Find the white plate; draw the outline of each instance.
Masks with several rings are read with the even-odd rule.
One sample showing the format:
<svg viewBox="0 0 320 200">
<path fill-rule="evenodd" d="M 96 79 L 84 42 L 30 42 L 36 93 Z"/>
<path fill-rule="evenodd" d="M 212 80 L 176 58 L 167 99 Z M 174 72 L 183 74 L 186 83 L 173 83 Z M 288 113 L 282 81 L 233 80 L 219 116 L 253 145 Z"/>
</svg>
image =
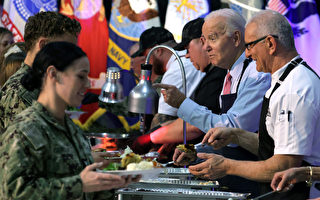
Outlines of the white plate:
<svg viewBox="0 0 320 200">
<path fill-rule="evenodd" d="M 122 176 L 131 175 L 133 176 L 142 175 L 142 179 L 148 179 L 157 178 L 160 173 L 163 172 L 164 168 L 152 168 L 154 169 L 142 170 L 134 170 L 130 171 L 126 170 L 112 170 L 114 171 L 99 170 L 97 169 L 98 172 L 106 173 L 115 174 Z"/>
<path fill-rule="evenodd" d="M 72 119 L 79 119 L 82 114 L 86 113 L 87 112 L 79 111 L 73 111 L 65 110 L 65 113 Z"/>
</svg>

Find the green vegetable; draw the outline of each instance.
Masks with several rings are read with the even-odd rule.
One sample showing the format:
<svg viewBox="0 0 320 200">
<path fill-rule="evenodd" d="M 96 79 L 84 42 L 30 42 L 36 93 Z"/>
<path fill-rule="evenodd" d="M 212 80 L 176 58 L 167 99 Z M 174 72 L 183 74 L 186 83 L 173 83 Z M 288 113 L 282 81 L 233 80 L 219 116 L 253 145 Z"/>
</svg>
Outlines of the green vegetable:
<svg viewBox="0 0 320 200">
<path fill-rule="evenodd" d="M 68 106 L 67 110 L 70 111 L 80 111 L 78 112 L 83 111 L 79 108 Z"/>
<path fill-rule="evenodd" d="M 118 163 L 110 162 L 112 163 L 108 163 L 110 164 L 102 170 L 105 170 L 107 171 L 112 170 L 118 170 L 121 165 L 122 164 Z"/>
</svg>

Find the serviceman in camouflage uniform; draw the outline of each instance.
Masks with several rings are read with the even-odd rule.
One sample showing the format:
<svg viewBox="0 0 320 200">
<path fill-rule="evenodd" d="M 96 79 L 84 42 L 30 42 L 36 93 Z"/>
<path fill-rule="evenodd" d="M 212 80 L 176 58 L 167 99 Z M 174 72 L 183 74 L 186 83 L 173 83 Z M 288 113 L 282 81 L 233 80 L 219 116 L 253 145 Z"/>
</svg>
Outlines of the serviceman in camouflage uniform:
<svg viewBox="0 0 320 200">
<path fill-rule="evenodd" d="M 81 29 L 80 23 L 75 20 L 73 20 L 68 17 L 56 12 L 52 12 L 41 12 L 33 16 L 29 17 L 25 26 L 24 37 L 27 54 L 24 62 L 19 70 L 13 75 L 8 80 L 1 89 L 0 94 L 0 134 L 5 127 L 11 122 L 16 115 L 30 106 L 31 106 L 33 101 L 36 100 L 39 94 L 39 90 L 35 90 L 31 92 L 27 91 L 21 84 L 20 81 L 32 64 L 36 54 L 46 43 L 53 41 L 67 41 L 76 44 L 77 42 L 77 37 Z"/>
<path fill-rule="evenodd" d="M 27 90 L 40 89 L 39 98 L 28 108 L 16 116 L 13 121 L 0 136 L 0 184 L 0 199 L 26 199 L 30 200 L 49 199 L 61 200 L 70 199 L 104 199 L 113 198 L 113 193 L 107 190 L 123 187 L 132 182 L 131 177 L 126 177 L 104 173 L 95 172 L 96 168 L 100 167 L 102 163 L 94 163 L 90 151 L 90 145 L 82 130 L 76 126 L 64 111 L 67 106 L 79 106 L 84 96 L 84 92 L 90 85 L 88 78 L 88 74 L 90 70 L 88 59 L 83 51 L 74 44 L 66 42 L 51 42 L 42 48 L 35 59 L 32 67 L 22 79 L 22 84 Z"/>
</svg>

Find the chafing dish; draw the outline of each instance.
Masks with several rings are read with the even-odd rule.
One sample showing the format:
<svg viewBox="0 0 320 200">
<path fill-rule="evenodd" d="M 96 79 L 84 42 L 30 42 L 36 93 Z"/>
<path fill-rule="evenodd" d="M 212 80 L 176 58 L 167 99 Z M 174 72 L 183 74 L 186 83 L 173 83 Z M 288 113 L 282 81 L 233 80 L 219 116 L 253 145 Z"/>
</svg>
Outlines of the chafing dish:
<svg viewBox="0 0 320 200">
<path fill-rule="evenodd" d="M 165 168 L 165 169 L 159 176 L 159 177 L 164 178 L 178 178 L 182 180 L 189 179 L 191 179 L 195 176 L 193 175 L 189 172 L 188 168 Z"/>
<path fill-rule="evenodd" d="M 190 189 L 209 190 L 214 190 L 218 188 L 219 188 L 219 183 L 216 181 L 195 180 L 183 180 L 176 178 L 155 178 L 157 179 L 140 180 L 140 182 L 130 185 L 130 187 L 139 188 L 185 188 Z"/>
<path fill-rule="evenodd" d="M 218 200 L 227 199 L 227 200 L 234 199 L 232 200 L 239 199 L 246 199 L 249 194 L 236 193 L 204 190 L 185 189 L 177 188 L 171 189 L 165 188 L 124 188 L 116 191 L 118 195 L 118 200 L 162 200 L 166 199 L 175 200 L 185 200 L 197 198 L 204 199 Z"/>
</svg>

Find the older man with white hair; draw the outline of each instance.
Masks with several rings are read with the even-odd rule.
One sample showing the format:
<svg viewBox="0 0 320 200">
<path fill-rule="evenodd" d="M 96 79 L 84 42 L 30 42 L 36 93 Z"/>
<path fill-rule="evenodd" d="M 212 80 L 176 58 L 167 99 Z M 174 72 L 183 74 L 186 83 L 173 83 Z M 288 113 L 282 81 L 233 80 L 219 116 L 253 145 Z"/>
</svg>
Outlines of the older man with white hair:
<svg viewBox="0 0 320 200">
<path fill-rule="evenodd" d="M 320 156 L 319 152 L 320 142 L 319 132 L 320 126 L 320 91 L 318 87 L 320 83 L 319 77 L 298 54 L 295 47 L 292 29 L 285 17 L 275 11 L 261 11 L 249 21 L 246 27 L 245 36 L 246 55 L 256 61 L 258 71 L 268 72 L 272 74 L 271 88 L 266 93 L 263 102 L 258 135 L 254 133 L 239 129 L 223 128 L 216 128 L 209 130 L 202 142 L 212 145 L 216 149 L 231 143 L 235 143 L 258 155 L 260 161 L 240 161 L 213 154 L 198 154 L 199 158 L 208 159 L 201 164 L 189 167 L 191 173 L 208 178 L 218 178 L 228 175 L 234 175 L 261 182 L 261 194 L 271 191 L 270 183 L 275 173 L 293 167 L 319 165 L 320 161 Z M 291 191 L 270 195 L 267 199 L 299 199 L 304 200 L 308 198 L 310 189 L 305 183 L 296 183 Z M 309 186 L 311 185 L 313 172 L 312 167 L 308 167 L 309 171 Z"/>
<path fill-rule="evenodd" d="M 258 131 L 261 107 L 264 94 L 270 86 L 271 79 L 270 74 L 266 73 L 257 72 L 255 62 L 250 62 L 250 60 L 245 58 L 245 44 L 244 39 L 245 19 L 235 11 L 231 9 L 221 9 L 210 13 L 206 18 L 202 28 L 202 32 L 204 40 L 204 46 L 210 59 L 212 65 L 228 70 L 228 73 L 224 80 L 224 84 L 220 98 L 221 114 L 214 114 L 205 107 L 201 106 L 185 96 L 174 87 L 162 84 L 157 86 L 165 88 L 163 92 L 166 102 L 171 105 L 178 108 L 178 116 L 184 120 L 205 132 L 214 127 L 235 127 L 254 132 Z M 231 176 L 219 180 L 222 185 L 227 186 L 230 190 L 238 192 L 248 192 L 256 194 L 257 188 L 257 184 L 242 178 Z M 257 160 L 253 154 L 239 146 L 232 144 L 222 149 L 222 155 L 229 158 L 240 160 Z M 168 136 L 157 137 L 151 136 L 152 141 L 157 144 L 156 138 L 163 139 Z M 175 161 L 180 162 L 176 153 Z M 183 137 L 176 134 L 171 137 Z"/>
</svg>

